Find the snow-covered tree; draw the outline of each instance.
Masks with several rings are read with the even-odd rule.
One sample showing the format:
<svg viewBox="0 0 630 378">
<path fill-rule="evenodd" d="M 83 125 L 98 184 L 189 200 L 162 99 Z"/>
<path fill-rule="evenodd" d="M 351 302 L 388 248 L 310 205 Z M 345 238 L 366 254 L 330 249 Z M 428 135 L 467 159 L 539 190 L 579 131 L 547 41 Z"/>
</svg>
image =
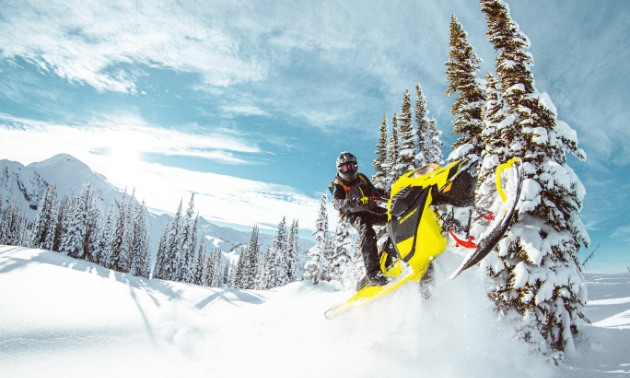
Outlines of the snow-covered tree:
<svg viewBox="0 0 630 378">
<path fill-rule="evenodd" d="M 133 243 L 130 248 L 131 252 L 131 264 L 130 273 L 135 276 L 142 276 L 146 277 L 147 265 L 150 266 L 150 258 L 149 231 L 147 222 L 146 207 L 144 200 L 140 207 L 136 209 L 136 213 L 132 223 L 134 236 L 132 240 Z"/>
<path fill-rule="evenodd" d="M 385 191 L 387 184 L 387 173 L 388 169 L 387 164 L 387 148 L 388 126 L 386 113 L 384 114 L 380 129 L 380 134 L 379 141 L 377 145 L 377 150 L 375 153 L 377 156 L 373 163 L 375 173 L 371 179 L 374 186 Z"/>
<path fill-rule="evenodd" d="M 352 256 L 352 260 L 353 262 L 351 278 L 352 282 L 356 282 L 363 275 L 364 271 L 364 265 L 359 238 L 356 238 L 355 241 Z"/>
<path fill-rule="evenodd" d="M 467 34 L 455 16 L 452 15 L 450 25 L 449 60 L 445 63 L 446 67 L 447 81 L 449 85 L 444 94 L 447 98 L 457 92 L 458 96 L 451 108 L 451 113 L 456 117 L 452 122 L 454 126 L 452 134 L 462 136 L 450 147 L 454 150 L 450 155 L 448 160 L 455 161 L 463 158 L 474 159 L 479 159 L 485 147 L 481 135 L 483 128 L 483 108 L 485 104 L 485 94 L 477 75 L 482 61 L 476 54 L 467 39 Z"/>
<path fill-rule="evenodd" d="M 32 248 L 45 248 L 46 241 L 53 222 L 53 213 L 56 196 L 56 185 L 48 185 L 45 194 L 42 198 L 38 207 L 38 212 L 33 222 L 31 234 L 32 238 L 29 244 Z"/>
<path fill-rule="evenodd" d="M 65 235 L 61 251 L 71 257 L 78 258 L 83 258 L 85 252 L 84 249 L 84 241 L 87 234 L 87 227 L 88 209 L 90 200 L 89 196 L 91 191 L 88 186 L 84 185 L 81 189 L 80 194 L 71 200 L 74 204 L 69 223 L 66 235 Z"/>
<path fill-rule="evenodd" d="M 204 270 L 204 265 L 206 258 L 205 235 L 202 235 L 198 252 L 197 253 L 192 274 L 192 283 L 200 286 L 204 286 L 204 276 L 203 278 Z"/>
<path fill-rule="evenodd" d="M 286 256 L 287 260 L 287 274 L 288 282 L 293 282 L 298 280 L 299 262 L 299 226 L 297 218 L 292 224 L 289 235 L 289 239 L 287 243 L 287 252 Z"/>
<path fill-rule="evenodd" d="M 182 203 L 181 199 L 178 208 L 172 220 L 167 242 L 164 254 L 163 265 L 164 276 L 163 279 L 170 280 L 177 280 L 177 266 L 181 253 L 180 233 L 182 220 L 181 221 Z"/>
<path fill-rule="evenodd" d="M 119 207 L 119 211 L 116 220 L 114 230 L 109 248 L 108 267 L 110 269 L 125 273 L 129 271 L 128 260 L 129 249 L 127 233 L 131 231 L 127 229 L 127 217 L 125 204 L 126 198 L 126 190 L 125 190 Z"/>
<path fill-rule="evenodd" d="M 414 135 L 411 102 L 409 90 L 407 89 L 403 97 L 401 113 L 397 116 L 398 126 L 398 138 L 400 142 L 400 149 L 399 151 L 395 169 L 399 172 L 399 177 L 410 171 L 415 169 L 414 158 L 416 154 L 416 141 L 417 135 Z"/>
<path fill-rule="evenodd" d="M 556 351 L 570 351 L 574 349 L 573 339 L 583 315 L 587 297 L 579 256 L 580 244 L 588 245 L 590 240 L 578 214 L 582 207 L 584 188 L 574 171 L 566 164 L 566 150 L 584 161 L 586 155 L 578 147 L 577 134 L 567 124 L 557 119 L 557 111 L 547 94 L 537 92 L 530 67 L 534 61 L 528 50 L 530 42 L 512 19 L 507 5 L 501 0 L 481 0 L 482 10 L 485 14 L 488 26 L 487 34 L 497 53 L 496 70 L 504 106 L 495 113 L 483 132 L 485 146 L 482 170 L 495 170 L 496 166 L 514 157 L 522 158 L 524 175 L 523 190 L 512 228 L 498 246 L 498 259 L 486 262 L 488 271 L 494 282 L 489 295 L 500 309 L 506 313 L 512 310 L 523 316 L 519 326 L 520 336 L 544 351 L 547 346 Z M 490 193 L 494 184 L 494 175 L 484 175 L 487 179 L 479 185 L 481 193 Z"/>
<path fill-rule="evenodd" d="M 353 266 L 351 254 L 352 254 L 352 237 L 351 226 L 345 217 L 342 217 L 337 226 L 334 238 L 333 247 L 333 255 L 329 270 L 331 279 L 339 281 L 345 286 L 350 286 L 352 282 L 352 270 Z"/>
<path fill-rule="evenodd" d="M 305 265 L 303 278 L 306 280 L 311 280 L 315 285 L 319 282 L 321 274 L 321 261 L 322 255 L 326 252 L 328 225 L 327 202 L 327 192 L 325 191 L 320 200 L 320 205 L 314 233 L 317 243 L 309 252 L 308 259 Z"/>
<path fill-rule="evenodd" d="M 394 113 L 393 121 L 392 134 L 391 132 L 387 148 L 387 160 L 386 164 L 387 168 L 387 187 L 391 187 L 399 178 L 400 176 L 399 172 L 396 168 L 400 146 L 399 144 L 398 133 L 399 126 L 398 125 L 398 114 Z"/>
<path fill-rule="evenodd" d="M 417 143 L 416 166 L 419 167 L 432 163 L 442 163 L 442 156 L 440 146 L 442 146 L 441 137 L 441 131 L 437 130 L 435 118 L 428 119 L 427 101 L 422 91 L 419 82 L 416 86 L 416 92 L 417 96 L 415 117 L 417 125 Z"/>
</svg>

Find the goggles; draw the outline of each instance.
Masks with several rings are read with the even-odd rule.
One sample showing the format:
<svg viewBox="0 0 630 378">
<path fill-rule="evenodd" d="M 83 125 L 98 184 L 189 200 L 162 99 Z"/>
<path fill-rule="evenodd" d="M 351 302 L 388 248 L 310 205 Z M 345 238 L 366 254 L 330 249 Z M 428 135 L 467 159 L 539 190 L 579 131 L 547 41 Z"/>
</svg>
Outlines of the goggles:
<svg viewBox="0 0 630 378">
<path fill-rule="evenodd" d="M 344 173 L 350 172 L 354 172 L 357 170 L 358 166 L 359 165 L 355 162 L 348 162 L 350 163 L 345 163 L 340 166 L 339 165 L 339 170 Z"/>
</svg>

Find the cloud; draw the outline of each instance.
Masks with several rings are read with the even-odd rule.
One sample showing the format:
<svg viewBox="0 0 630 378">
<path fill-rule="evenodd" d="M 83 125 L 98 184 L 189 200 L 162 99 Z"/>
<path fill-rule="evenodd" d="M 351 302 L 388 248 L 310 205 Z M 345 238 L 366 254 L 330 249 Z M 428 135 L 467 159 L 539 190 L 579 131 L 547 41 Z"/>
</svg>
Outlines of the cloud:
<svg viewBox="0 0 630 378">
<path fill-rule="evenodd" d="M 130 159 L 142 153 L 149 153 L 170 156 L 200 157 L 226 164 L 251 164 L 255 162 L 236 157 L 233 153 L 256 154 L 264 152 L 259 147 L 248 142 L 237 133 L 230 131 L 219 130 L 213 133 L 192 134 L 174 130 L 161 128 L 150 125 L 140 118 L 133 116 L 118 116 L 102 117 L 90 120 L 85 126 L 79 127 L 49 123 L 40 121 L 18 118 L 0 112 L 0 135 L 3 141 L 11 141 L 3 144 L 4 154 L 22 161 L 26 160 L 30 162 L 44 159 L 58 153 L 81 151 L 85 153 L 99 151 L 114 157 L 119 156 Z"/>
<path fill-rule="evenodd" d="M 2 57 L 10 59 L 20 57 L 37 66 L 43 73 L 52 73 L 73 82 L 89 85 L 100 91 L 136 92 L 136 75 L 121 68 L 126 64 L 135 63 L 182 72 L 198 73 L 204 82 L 218 86 L 266 78 L 267 70 L 264 65 L 242 53 L 243 46 L 235 39 L 213 24 L 216 17 L 204 10 L 204 4 L 192 4 L 185 8 L 168 1 L 114 1 L 105 2 L 93 1 L 3 1 L 2 17 L 0 23 L 0 42 Z"/>
</svg>

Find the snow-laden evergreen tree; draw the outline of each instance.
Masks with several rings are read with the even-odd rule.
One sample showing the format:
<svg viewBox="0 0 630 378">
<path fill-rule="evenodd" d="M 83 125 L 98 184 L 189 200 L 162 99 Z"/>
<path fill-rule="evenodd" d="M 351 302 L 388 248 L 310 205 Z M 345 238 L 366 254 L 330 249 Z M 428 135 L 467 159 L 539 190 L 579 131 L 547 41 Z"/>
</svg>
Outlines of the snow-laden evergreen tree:
<svg viewBox="0 0 630 378">
<path fill-rule="evenodd" d="M 221 287 L 221 282 L 223 275 L 224 267 L 223 254 L 220 248 L 217 248 L 215 254 L 213 258 L 212 271 L 212 284 L 209 286 L 216 287 Z"/>
<path fill-rule="evenodd" d="M 377 150 L 375 153 L 377 156 L 373 163 L 375 173 L 372 177 L 371 180 L 374 186 L 379 189 L 385 190 L 387 186 L 387 174 L 388 170 L 387 161 L 387 148 L 388 126 L 386 113 L 384 113 L 383 119 L 381 124 L 379 141 L 377 145 Z"/>
<path fill-rule="evenodd" d="M 485 104 L 485 93 L 477 76 L 482 61 L 476 54 L 467 39 L 467 34 L 455 16 L 452 14 L 450 26 L 449 60 L 445 63 L 446 67 L 447 81 L 449 85 L 444 94 L 447 98 L 457 92 L 458 96 L 451 108 L 451 113 L 456 117 L 452 122 L 454 126 L 452 135 L 462 135 L 450 148 L 455 150 L 449 155 L 449 161 L 456 161 L 464 158 L 471 159 L 480 159 L 482 153 L 485 148 L 481 135 L 483 128 L 483 108 Z"/>
<path fill-rule="evenodd" d="M 256 289 L 256 275 L 258 271 L 259 265 L 259 230 L 257 226 L 254 226 L 251 237 L 250 242 L 247 248 L 247 256 L 244 268 L 242 279 L 242 288 L 247 289 Z"/>
<path fill-rule="evenodd" d="M 32 229 L 32 238 L 29 244 L 32 248 L 45 248 L 47 238 L 54 220 L 52 219 L 53 215 L 54 206 L 56 198 L 56 186 L 51 184 L 47 186 L 46 191 L 40 202 L 38 209 L 39 210 L 33 222 Z"/>
<path fill-rule="evenodd" d="M 360 245 L 359 238 L 356 238 L 353 249 L 352 258 L 353 263 L 352 270 L 351 278 L 354 283 L 360 279 L 364 273 L 364 264 Z"/>
<path fill-rule="evenodd" d="M 57 213 L 57 220 L 54 237 L 52 250 L 56 252 L 61 252 L 61 249 L 63 242 L 68 226 L 70 216 L 72 209 L 72 203 L 71 198 L 66 193 L 63 200 L 59 205 L 59 209 Z"/>
<path fill-rule="evenodd" d="M 177 274 L 176 281 L 191 283 L 192 272 L 191 272 L 196 245 L 196 239 L 198 215 L 196 219 L 193 221 L 194 211 L 194 193 L 192 193 L 190 201 L 183 220 L 182 230 L 180 236 L 180 254 L 177 263 Z"/>
<path fill-rule="evenodd" d="M 352 256 L 352 237 L 351 226 L 345 217 L 342 217 L 339 222 L 336 229 L 333 245 L 333 255 L 330 267 L 330 275 L 331 279 L 339 281 L 346 287 L 350 287 L 354 281 L 352 279 L 352 274 L 353 264 L 351 254 Z"/>
<path fill-rule="evenodd" d="M 287 240 L 288 238 L 286 226 L 286 217 L 283 217 L 281 222 L 278 224 L 278 228 L 272 244 L 273 253 L 275 260 L 273 266 L 270 271 L 274 278 L 272 287 L 284 286 L 285 284 L 289 283 L 288 278 L 289 263 L 287 257 Z"/>
<path fill-rule="evenodd" d="M 387 188 L 391 187 L 400 177 L 399 172 L 396 168 L 400 146 L 399 143 L 398 132 L 399 128 L 398 123 L 398 115 L 399 114 L 395 113 L 393 119 L 392 133 L 391 133 L 387 148 L 386 172 L 387 174 Z"/>
<path fill-rule="evenodd" d="M 409 90 L 407 89 L 403 97 L 401 113 L 397 116 L 398 124 L 398 138 L 400 142 L 400 148 L 395 168 L 398 172 L 399 177 L 416 168 L 414 158 L 416 154 L 416 143 L 417 135 L 414 135 L 411 102 Z"/>
<path fill-rule="evenodd" d="M 177 280 L 177 266 L 181 253 L 181 248 L 180 237 L 182 222 L 181 218 L 182 208 L 182 201 L 181 199 L 177 211 L 172 220 L 165 251 L 164 253 L 163 266 L 164 275 L 163 279 L 170 280 Z"/>
<path fill-rule="evenodd" d="M 487 124 L 483 134 L 486 147 L 482 170 L 490 170 L 514 157 L 519 157 L 523 162 L 524 179 L 521 200 L 517 208 L 514 223 L 508 234 L 498 245 L 498 259 L 486 262 L 488 271 L 494 282 L 489 295 L 504 313 L 512 310 L 523 316 L 518 325 L 521 337 L 545 351 L 546 347 L 559 351 L 574 351 L 573 338 L 584 315 L 584 308 L 587 298 L 585 284 L 578 255 L 581 244 L 588 245 L 589 237 L 579 217 L 585 190 L 574 171 L 566 163 L 566 150 L 584 161 L 585 154 L 578 146 L 577 134 L 567 124 L 557 119 L 557 111 L 547 94 L 537 92 L 530 67 L 534 61 L 528 50 L 530 42 L 511 18 L 508 6 L 501 0 L 481 0 L 482 10 L 486 16 L 490 40 L 498 54 L 496 68 L 505 107 L 495 113 L 495 121 Z M 484 193 L 490 192 L 494 182 L 494 175 L 488 175 L 488 180 L 481 183 L 480 190 Z"/>
<path fill-rule="evenodd" d="M 242 288 L 242 283 L 243 273 L 245 269 L 244 267 L 247 259 L 246 253 L 246 249 L 242 246 L 237 249 L 240 249 L 239 258 L 237 263 L 233 270 L 231 286 L 233 288 Z"/>
<path fill-rule="evenodd" d="M 90 195 L 91 198 L 89 202 L 87 215 L 86 234 L 84 240 L 84 248 L 85 252 L 84 257 L 87 261 L 93 262 L 97 262 L 97 255 L 99 252 L 99 243 L 100 233 L 104 219 L 102 201 L 96 194 L 96 188 L 92 186 L 92 192 Z"/>
<path fill-rule="evenodd" d="M 289 239 L 287 245 L 287 263 L 288 267 L 287 274 L 288 282 L 293 282 L 298 280 L 299 278 L 298 274 L 299 270 L 299 224 L 297 219 L 295 219 L 292 224 L 289 235 Z"/>
<path fill-rule="evenodd" d="M 55 194 L 54 199 L 52 204 L 46 237 L 43 248 L 47 250 L 54 251 L 54 247 L 55 239 L 57 232 L 57 228 L 59 224 L 59 212 L 61 207 L 61 203 L 58 197 Z"/>
<path fill-rule="evenodd" d="M 84 255 L 84 242 L 87 232 L 87 225 L 89 197 L 89 190 L 85 184 L 81 189 L 80 194 L 71 200 L 74 204 L 66 234 L 64 238 L 61 252 L 75 258 L 82 258 Z"/>
<path fill-rule="evenodd" d="M 417 101 L 416 104 L 416 112 L 415 116 L 417 124 L 417 145 L 416 166 L 419 167 L 432 163 L 442 163 L 442 155 L 440 147 L 443 145 L 441 141 L 441 131 L 437 130 L 435 118 L 428 119 L 427 103 L 419 82 L 416 86 Z"/>
<path fill-rule="evenodd" d="M 166 274 L 165 268 L 166 260 L 166 254 L 168 239 L 168 222 L 161 235 L 156 255 L 156 259 L 155 264 L 152 275 L 152 278 L 164 279 Z"/>
<path fill-rule="evenodd" d="M 145 201 L 143 201 L 140 207 L 136 208 L 136 213 L 132 223 L 134 236 L 132 240 L 133 243 L 130 248 L 132 257 L 131 264 L 130 273 L 135 276 L 143 276 L 149 278 L 146 274 L 147 266 L 150 266 L 150 257 L 149 234 L 149 230 L 147 220 L 147 213 Z"/>
<path fill-rule="evenodd" d="M 268 257 L 270 249 L 268 246 L 267 252 L 260 255 L 259 260 L 259 266 L 258 270 L 256 274 L 256 284 L 255 288 L 258 290 L 265 290 L 266 278 L 266 274 L 268 270 L 269 261 Z"/>
<path fill-rule="evenodd" d="M 325 191 L 320 200 L 320 205 L 313 235 L 315 235 L 317 243 L 309 252 L 307 261 L 304 268 L 303 280 L 311 280 L 314 284 L 318 284 L 321 276 L 321 259 L 324 253 L 326 253 L 328 225 L 327 202 L 327 192 Z"/>
<path fill-rule="evenodd" d="M 8 231 L 6 228 L 5 215 L 5 211 L 3 210 L 3 206 L 2 195 L 0 192 L 0 245 L 6 244 L 5 238 L 8 233 Z"/>
<path fill-rule="evenodd" d="M 213 251 L 211 250 L 209 255 L 205 258 L 202 271 L 202 285 L 208 287 L 212 286 L 213 276 L 213 269 L 212 265 L 213 259 Z M 205 251 L 205 240 L 202 239 L 200 246 L 200 252 L 202 247 L 203 247 Z M 198 256 L 202 254 L 199 252 Z"/>
<path fill-rule="evenodd" d="M 128 272 L 129 266 L 127 265 L 129 249 L 127 233 L 131 231 L 127 229 L 126 210 L 125 204 L 126 198 L 126 190 L 124 191 L 116 221 L 115 226 L 111 241 L 109 248 L 110 253 L 107 264 L 109 269 L 125 273 Z"/>
<path fill-rule="evenodd" d="M 196 285 L 203 286 L 204 284 L 204 279 L 203 275 L 204 271 L 204 264 L 206 260 L 205 234 L 201 236 L 200 245 L 195 260 L 194 267 L 192 273 L 192 279 L 191 283 Z"/>
<path fill-rule="evenodd" d="M 323 253 L 320 253 L 320 280 L 330 281 L 331 277 L 331 267 L 333 258 L 334 250 L 333 242 L 334 240 L 334 236 L 330 231 L 326 235 L 325 247 L 324 248 Z"/>
</svg>

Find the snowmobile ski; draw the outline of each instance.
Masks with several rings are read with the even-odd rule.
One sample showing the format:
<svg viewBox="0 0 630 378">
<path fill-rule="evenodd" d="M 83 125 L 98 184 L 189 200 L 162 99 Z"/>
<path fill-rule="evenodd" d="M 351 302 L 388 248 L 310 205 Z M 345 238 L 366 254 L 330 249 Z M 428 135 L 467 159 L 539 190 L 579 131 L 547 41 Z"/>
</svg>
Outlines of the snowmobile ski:
<svg viewBox="0 0 630 378">
<path fill-rule="evenodd" d="M 497 170 L 497 188 L 504 204 L 507 198 L 501 186 L 501 174 L 504 169 L 509 168 L 513 168 L 514 174 L 514 195 L 500 220 L 495 220 L 490 229 L 484 233 L 477 244 L 475 251 L 467 256 L 460 266 L 452 275 L 449 280 L 454 279 L 465 270 L 477 264 L 487 256 L 500 240 L 506 232 L 510 224 L 521 193 L 522 185 L 522 166 L 519 159 L 515 158 L 500 166 Z"/>
</svg>

